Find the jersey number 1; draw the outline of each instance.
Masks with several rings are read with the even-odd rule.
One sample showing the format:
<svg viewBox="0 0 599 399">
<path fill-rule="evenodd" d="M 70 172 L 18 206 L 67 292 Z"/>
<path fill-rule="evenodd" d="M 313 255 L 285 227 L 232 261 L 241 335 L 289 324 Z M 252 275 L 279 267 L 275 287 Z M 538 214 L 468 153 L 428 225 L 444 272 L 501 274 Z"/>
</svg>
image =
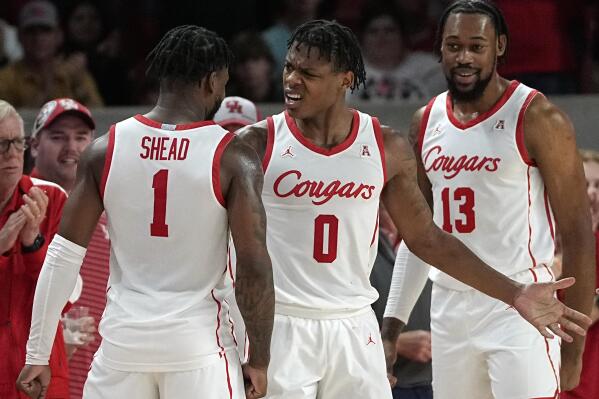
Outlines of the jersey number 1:
<svg viewBox="0 0 599 399">
<path fill-rule="evenodd" d="M 474 210 L 475 200 L 474 192 L 471 188 L 465 187 L 456 188 L 453 194 L 453 200 L 458 201 L 462 201 L 459 207 L 459 212 L 465 217 L 462 219 L 456 219 L 452 221 L 450 210 L 450 189 L 446 187 L 443 189 L 441 194 L 443 206 L 443 230 L 449 233 L 453 233 L 453 226 L 455 226 L 456 231 L 460 233 L 470 233 L 476 228 L 475 219 L 475 214 Z"/>
<path fill-rule="evenodd" d="M 153 219 L 152 223 L 150 225 L 150 230 L 151 236 L 162 237 L 168 237 L 168 226 L 166 223 L 167 188 L 168 178 L 168 169 L 160 169 L 153 177 L 154 200 Z"/>
</svg>

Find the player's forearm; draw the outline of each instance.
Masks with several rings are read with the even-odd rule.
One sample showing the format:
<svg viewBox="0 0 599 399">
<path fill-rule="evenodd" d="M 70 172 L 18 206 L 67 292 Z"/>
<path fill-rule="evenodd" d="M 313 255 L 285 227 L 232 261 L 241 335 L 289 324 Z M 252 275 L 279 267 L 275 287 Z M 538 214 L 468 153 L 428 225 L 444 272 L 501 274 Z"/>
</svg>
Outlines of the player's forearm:
<svg viewBox="0 0 599 399">
<path fill-rule="evenodd" d="M 47 365 L 49 359 L 61 311 L 65 304 L 76 283 L 77 277 L 86 249 L 75 244 L 56 234 L 48 249 L 47 254 L 36 288 L 32 313 L 32 318 L 29 339 L 27 343 L 27 351 L 26 364 L 35 365 Z"/>
<path fill-rule="evenodd" d="M 384 317 L 382 322 L 381 331 L 381 335 L 383 339 L 392 342 L 397 342 L 399 335 L 405 326 L 405 323 L 399 319 L 394 317 Z"/>
<path fill-rule="evenodd" d="M 461 241 L 437 228 L 433 228 L 429 233 L 420 236 L 424 238 L 406 243 L 413 253 L 426 262 L 436 267 L 440 270 L 454 278 L 480 291 L 509 305 L 513 305 L 514 300 L 523 288 L 521 284 L 497 271 L 485 263 L 464 245 Z"/>
<path fill-rule="evenodd" d="M 563 270 L 562 277 L 572 277 L 576 278 L 576 287 L 565 290 L 564 303 L 571 308 L 579 311 L 585 314 L 590 315 L 593 305 L 595 282 L 595 251 L 594 238 L 592 234 L 568 235 L 564 234 L 562 242 L 563 254 Z M 584 337 L 574 336 L 574 342 L 569 344 L 567 343 L 562 344 L 562 351 L 570 351 L 574 354 L 581 355 L 584 348 Z"/>
<path fill-rule="evenodd" d="M 386 306 L 384 314 L 383 323 L 381 331 L 383 338 L 392 342 L 396 342 L 397 337 L 407 321 L 427 281 L 430 266 L 424 262 L 410 251 L 403 241 L 398 250 L 396 257 Z"/>
<path fill-rule="evenodd" d="M 274 317 L 274 308 L 275 298 L 271 264 L 269 260 L 263 260 L 250 265 L 245 265 L 238 261 L 236 287 L 236 299 L 245 324 L 250 344 L 249 363 L 253 366 L 259 368 L 268 368 L 270 357 L 270 346 Z"/>
</svg>

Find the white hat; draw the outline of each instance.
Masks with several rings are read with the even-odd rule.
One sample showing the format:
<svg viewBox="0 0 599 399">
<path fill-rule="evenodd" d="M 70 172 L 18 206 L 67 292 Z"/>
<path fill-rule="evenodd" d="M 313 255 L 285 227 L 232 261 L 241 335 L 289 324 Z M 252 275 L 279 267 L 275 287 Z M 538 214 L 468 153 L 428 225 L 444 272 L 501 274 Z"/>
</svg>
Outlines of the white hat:
<svg viewBox="0 0 599 399">
<path fill-rule="evenodd" d="M 233 96 L 231 97 L 227 97 L 223 100 L 219 109 L 213 119 L 216 123 L 224 127 L 227 125 L 232 124 L 249 125 L 257 122 L 262 118 L 256 106 L 253 102 L 245 98 Z"/>
<path fill-rule="evenodd" d="M 47 26 L 53 28 L 58 27 L 59 23 L 57 10 L 53 3 L 45 0 L 34 0 L 36 1 L 31 1 L 25 4 L 21 10 L 19 16 L 19 26 L 22 30 L 32 26 Z"/>
</svg>

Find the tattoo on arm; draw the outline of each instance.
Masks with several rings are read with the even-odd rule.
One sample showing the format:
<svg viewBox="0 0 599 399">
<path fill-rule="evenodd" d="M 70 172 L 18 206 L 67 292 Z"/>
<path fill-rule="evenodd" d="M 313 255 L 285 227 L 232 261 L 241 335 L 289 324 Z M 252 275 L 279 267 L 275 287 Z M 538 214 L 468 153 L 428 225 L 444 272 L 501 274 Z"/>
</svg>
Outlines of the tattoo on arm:
<svg viewBox="0 0 599 399">
<path fill-rule="evenodd" d="M 226 150 L 223 161 L 232 173 L 227 195 L 229 221 L 235 246 L 237 261 L 236 298 L 245 323 L 250 343 L 250 364 L 255 367 L 262 368 L 268 367 L 270 356 L 270 345 L 274 316 L 274 291 L 271 262 L 266 247 L 266 217 L 261 197 L 263 178 L 260 162 L 255 152 L 243 143 L 230 143 L 232 151 Z"/>
</svg>

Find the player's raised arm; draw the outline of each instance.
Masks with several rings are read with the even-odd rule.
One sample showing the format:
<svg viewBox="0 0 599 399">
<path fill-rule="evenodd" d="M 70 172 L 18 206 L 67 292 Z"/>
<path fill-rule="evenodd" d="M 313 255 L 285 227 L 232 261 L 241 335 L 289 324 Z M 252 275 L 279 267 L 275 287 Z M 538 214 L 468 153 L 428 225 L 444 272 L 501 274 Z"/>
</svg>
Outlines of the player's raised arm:
<svg viewBox="0 0 599 399">
<path fill-rule="evenodd" d="M 229 145 L 223 155 L 221 175 L 227 206 L 229 222 L 237 256 L 236 298 L 245 323 L 250 345 L 249 361 L 245 371 L 253 384 L 248 393 L 248 397 L 260 397 L 266 394 L 266 372 L 270 359 L 270 345 L 274 316 L 274 291 L 271 262 L 266 247 L 266 217 L 261 198 L 263 175 L 260 162 L 255 152 L 236 137 Z"/>
<path fill-rule="evenodd" d="M 530 161 L 536 163 L 542 176 L 561 239 L 563 255 L 563 277 L 575 277 L 577 282 L 576 289 L 568 290 L 565 297 L 565 304 L 585 314 L 590 314 L 593 304 L 594 271 L 595 253 L 594 238 L 591 227 L 588 200 L 585 190 L 586 184 L 581 160 L 577 151 L 573 126 L 566 115 L 541 95 L 536 95 L 527 110 L 524 119 L 524 135 Z M 581 363 L 585 340 L 578 336 L 573 343 L 561 345 L 562 358 L 561 379 L 562 390 L 568 390 L 578 385 L 579 374 L 576 365 Z"/>
<path fill-rule="evenodd" d="M 78 168 L 76 182 L 63 210 L 59 231 L 48 248 L 46 258 L 37 283 L 33 307 L 31 328 L 27 348 L 26 364 L 21 372 L 17 381 L 17 388 L 28 393 L 34 384 L 41 384 L 41 398 L 43 398 L 50 380 L 50 371 L 48 362 L 61 311 L 74 287 L 85 253 L 87 245 L 103 210 L 103 206 L 99 191 L 99 183 L 104 163 L 108 136 L 103 136 L 90 145 L 83 154 Z"/>
<path fill-rule="evenodd" d="M 455 278 L 489 295 L 515 307 L 523 317 L 539 330 L 545 337 L 552 337 L 547 328 L 568 341 L 573 339 L 561 329 L 557 323 L 583 336 L 591 321 L 588 316 L 568 308 L 554 298 L 554 290 L 568 287 L 574 283 L 574 279 L 566 279 L 556 283 L 525 285 L 517 282 L 500 273 L 484 263 L 456 238 L 444 232 L 434 224 L 430 208 L 423 196 L 417 182 L 417 166 L 416 159 L 407 138 L 384 128 L 386 153 L 388 154 L 387 168 L 390 177 L 382 196 L 384 202 L 392 218 L 398 227 L 407 245 L 417 256 Z"/>
</svg>

